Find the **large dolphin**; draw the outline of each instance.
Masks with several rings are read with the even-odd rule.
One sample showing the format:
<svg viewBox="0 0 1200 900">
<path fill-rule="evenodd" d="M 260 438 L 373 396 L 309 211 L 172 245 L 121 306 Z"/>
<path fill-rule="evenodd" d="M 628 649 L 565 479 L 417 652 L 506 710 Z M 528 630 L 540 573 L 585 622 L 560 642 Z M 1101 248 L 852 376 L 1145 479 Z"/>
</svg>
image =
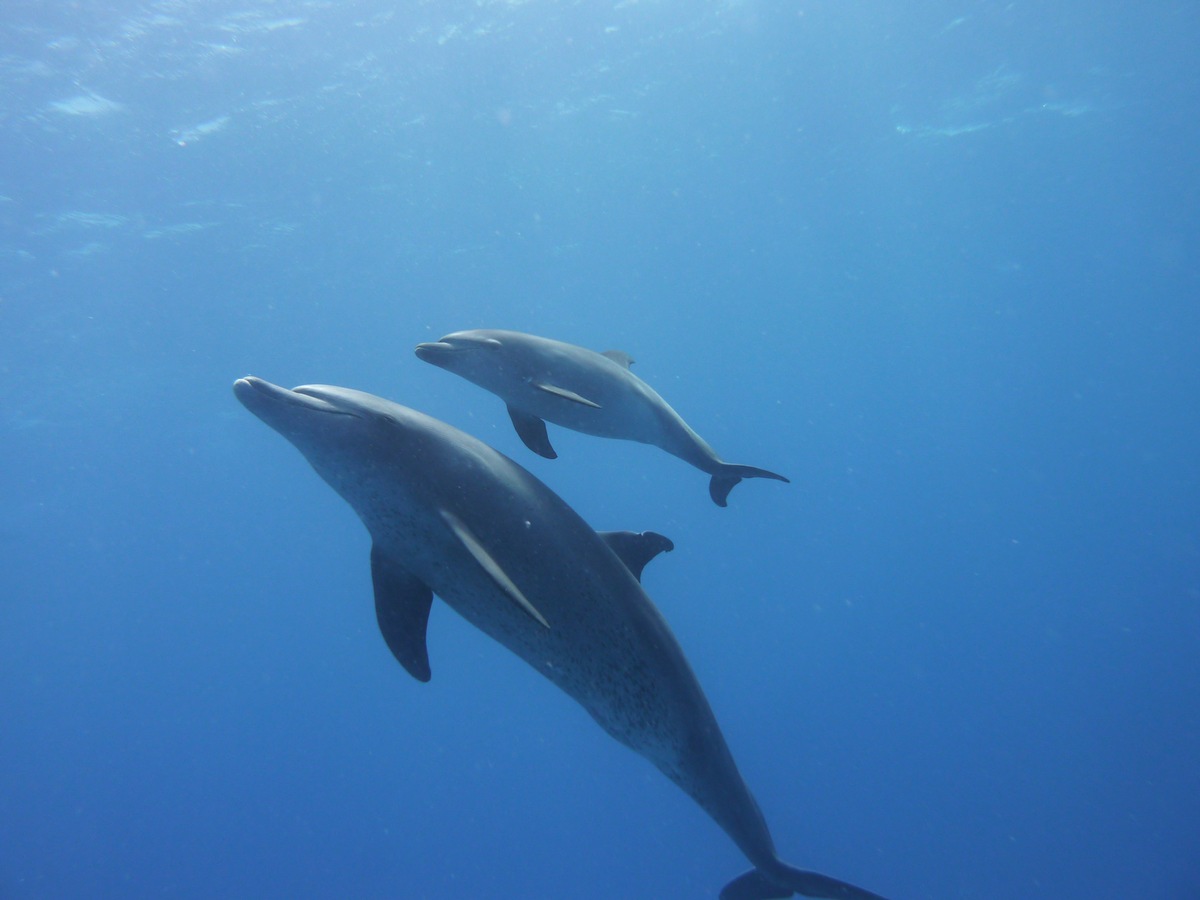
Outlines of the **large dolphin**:
<svg viewBox="0 0 1200 900">
<path fill-rule="evenodd" d="M 371 562 L 377 619 L 387 645 L 404 668 L 422 682 L 430 678 L 425 632 L 433 594 L 569 694 L 612 736 L 648 759 L 686 792 L 725 830 L 755 867 L 732 882 L 721 893 L 722 900 L 757 900 L 793 896 L 881 900 L 877 895 L 830 877 L 793 868 L 779 860 L 762 814 L 737 769 L 706 698 L 669 627 L 638 581 L 642 566 L 671 543 L 655 533 L 598 535 L 562 500 L 523 468 L 474 438 L 424 414 L 362 392 L 331 386 L 302 386 L 291 391 L 252 377 L 237 380 L 233 390 L 243 405 L 294 444 L 318 472 L 356 511 L 372 536 Z"/>
<path fill-rule="evenodd" d="M 718 506 L 726 507 L 728 494 L 743 478 L 759 477 L 788 482 L 787 477 L 755 467 L 727 463 L 647 384 L 631 372 L 632 358 L 620 351 L 597 352 L 577 346 L 524 333 L 500 330 L 472 330 L 453 333 L 436 342 L 418 344 L 416 356 L 459 375 L 504 399 L 518 434 L 529 449 L 550 460 L 557 456 L 548 439 L 545 421 L 592 435 L 630 440 L 655 445 L 711 475 L 710 494 Z"/>
</svg>

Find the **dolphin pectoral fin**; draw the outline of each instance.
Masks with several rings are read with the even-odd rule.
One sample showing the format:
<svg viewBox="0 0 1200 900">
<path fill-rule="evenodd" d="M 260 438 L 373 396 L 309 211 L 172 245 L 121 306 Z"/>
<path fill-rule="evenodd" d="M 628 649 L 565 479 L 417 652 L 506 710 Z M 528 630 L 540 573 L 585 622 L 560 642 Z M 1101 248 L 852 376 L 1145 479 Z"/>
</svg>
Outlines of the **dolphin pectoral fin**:
<svg viewBox="0 0 1200 900">
<path fill-rule="evenodd" d="M 451 513 L 445 510 L 440 510 L 440 515 L 463 546 L 503 592 L 520 608 L 543 627 L 550 628 L 548 622 L 508 576 L 503 569 L 461 521 Z"/>
<path fill-rule="evenodd" d="M 845 882 L 814 872 L 800 870 L 782 863 L 777 863 L 778 871 L 769 876 L 757 869 L 750 870 L 726 885 L 719 895 L 720 900 L 773 900 L 790 897 L 796 894 L 807 897 L 835 900 L 886 900 L 879 895 Z"/>
<path fill-rule="evenodd" d="M 534 382 L 532 385 L 538 389 L 568 401 L 576 403 L 593 408 L 600 409 L 601 405 L 574 392 L 560 387 L 542 382 Z"/>
<path fill-rule="evenodd" d="M 609 547 L 621 560 L 639 582 L 644 566 L 661 552 L 668 552 L 674 549 L 674 543 L 664 536 L 654 532 L 637 533 L 626 531 L 619 532 L 600 532 L 599 535 Z"/>
<path fill-rule="evenodd" d="M 518 435 L 526 446 L 535 453 L 547 459 L 556 459 L 557 455 L 548 438 L 545 422 L 539 418 L 508 405 L 507 409 L 511 420 Z"/>
<path fill-rule="evenodd" d="M 422 682 L 428 682 L 431 677 L 426 641 L 427 624 L 432 601 L 432 590 L 373 546 L 371 553 L 371 566 L 377 621 L 384 640 L 394 656 L 413 677 Z"/>
<path fill-rule="evenodd" d="M 606 350 L 600 354 L 615 362 L 627 369 L 629 369 L 635 361 L 629 354 L 619 350 Z"/>
<path fill-rule="evenodd" d="M 723 507 L 727 506 L 727 497 L 731 490 L 744 478 L 766 478 L 790 483 L 790 479 L 767 470 L 749 466 L 730 464 L 722 464 L 721 469 L 710 478 L 710 496 L 717 505 Z"/>
</svg>

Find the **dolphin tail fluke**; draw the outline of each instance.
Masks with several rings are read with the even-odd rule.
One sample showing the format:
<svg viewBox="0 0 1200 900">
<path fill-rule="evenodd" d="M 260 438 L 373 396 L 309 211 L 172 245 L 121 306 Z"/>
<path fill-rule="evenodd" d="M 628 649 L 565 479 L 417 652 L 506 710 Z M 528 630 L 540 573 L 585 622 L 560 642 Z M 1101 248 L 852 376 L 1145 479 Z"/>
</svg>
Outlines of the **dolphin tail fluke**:
<svg viewBox="0 0 1200 900">
<path fill-rule="evenodd" d="M 721 891 L 720 900 L 771 900 L 798 895 L 815 898 L 829 898 L 833 900 L 886 900 L 877 894 L 822 874 L 797 869 L 782 863 L 777 863 L 769 876 L 759 869 L 750 870 L 732 881 Z"/>
<path fill-rule="evenodd" d="M 710 481 L 710 496 L 717 505 L 723 507 L 727 506 L 727 497 L 731 490 L 742 480 L 746 478 L 766 478 L 790 483 L 790 479 L 778 474 L 757 467 L 731 464 L 722 464 L 720 469 L 713 475 Z"/>
</svg>

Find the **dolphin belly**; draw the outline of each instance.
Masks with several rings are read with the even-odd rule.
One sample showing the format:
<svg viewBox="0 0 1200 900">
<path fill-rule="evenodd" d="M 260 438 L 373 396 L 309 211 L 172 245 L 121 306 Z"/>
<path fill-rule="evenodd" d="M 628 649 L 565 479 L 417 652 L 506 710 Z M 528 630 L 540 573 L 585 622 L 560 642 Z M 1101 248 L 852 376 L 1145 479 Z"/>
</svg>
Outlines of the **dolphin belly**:
<svg viewBox="0 0 1200 900">
<path fill-rule="evenodd" d="M 569 694 L 613 737 L 650 759 L 657 767 L 675 772 L 685 764 L 695 734 L 711 733 L 717 723 L 702 690 L 664 618 L 627 568 L 581 519 L 548 517 L 540 503 L 497 509 L 460 511 L 467 525 L 483 532 L 486 518 L 506 571 L 549 625 L 544 628 L 504 596 L 503 590 L 464 553 L 439 540 L 437 546 L 414 547 L 410 532 L 381 524 L 371 528 L 376 549 L 388 557 L 403 560 L 453 610 Z M 494 538 L 495 528 L 511 529 L 526 540 L 509 542 Z"/>
</svg>

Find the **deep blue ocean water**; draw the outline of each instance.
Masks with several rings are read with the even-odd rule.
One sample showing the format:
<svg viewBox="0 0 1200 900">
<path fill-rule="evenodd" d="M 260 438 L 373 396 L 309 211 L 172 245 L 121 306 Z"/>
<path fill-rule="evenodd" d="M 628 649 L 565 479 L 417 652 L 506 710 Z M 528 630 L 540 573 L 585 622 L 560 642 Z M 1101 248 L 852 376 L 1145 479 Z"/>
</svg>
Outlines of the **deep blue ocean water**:
<svg viewBox="0 0 1200 900">
<path fill-rule="evenodd" d="M 8 0 L 0 27 L 0 897 L 710 898 L 747 866 L 734 846 L 685 795 L 524 664 L 436 603 L 429 629 L 433 681 L 418 685 L 391 658 L 374 625 L 366 530 L 293 448 L 233 400 L 234 377 L 354 386 L 424 410 L 480 437 L 536 473 L 598 529 L 660 530 L 678 549 L 649 565 L 643 582 L 679 636 L 786 859 L 896 898 L 1200 898 L 1200 8 L 1194 3 L 792 2 L 128 2 Z M 718 510 L 700 473 L 657 449 L 551 430 L 560 459 L 543 461 L 520 445 L 497 398 L 413 357 L 415 343 L 474 327 L 513 328 L 635 356 L 637 371 L 728 459 L 784 472 L 794 483 L 747 482 Z"/>
</svg>

